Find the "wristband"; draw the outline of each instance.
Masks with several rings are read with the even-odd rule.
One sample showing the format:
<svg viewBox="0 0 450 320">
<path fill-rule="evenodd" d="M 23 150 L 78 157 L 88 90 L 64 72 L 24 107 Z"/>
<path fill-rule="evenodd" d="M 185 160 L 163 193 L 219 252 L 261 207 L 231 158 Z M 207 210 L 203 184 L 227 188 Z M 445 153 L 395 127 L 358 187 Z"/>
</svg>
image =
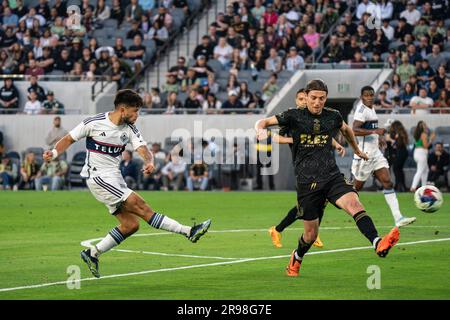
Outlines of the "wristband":
<svg viewBox="0 0 450 320">
<path fill-rule="evenodd" d="M 58 157 L 58 153 L 56 149 L 52 149 L 52 160 L 56 159 Z"/>
</svg>

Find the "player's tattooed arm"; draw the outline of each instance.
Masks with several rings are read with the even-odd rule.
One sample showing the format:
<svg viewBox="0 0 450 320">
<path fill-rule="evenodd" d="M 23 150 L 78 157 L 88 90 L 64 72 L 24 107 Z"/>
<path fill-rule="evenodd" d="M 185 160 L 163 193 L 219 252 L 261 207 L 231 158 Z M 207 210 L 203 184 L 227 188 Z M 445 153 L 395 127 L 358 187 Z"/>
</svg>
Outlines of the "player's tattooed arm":
<svg viewBox="0 0 450 320">
<path fill-rule="evenodd" d="M 59 155 L 68 149 L 75 141 L 70 134 L 67 134 L 57 142 L 53 150 L 46 150 L 43 155 L 43 160 L 48 162 L 54 159 Z"/>
<path fill-rule="evenodd" d="M 271 117 L 258 120 L 255 124 L 254 128 L 256 132 L 256 136 L 257 140 L 264 140 L 268 137 L 266 128 L 271 126 L 278 125 L 278 120 L 275 116 L 271 116 Z"/>
<path fill-rule="evenodd" d="M 370 129 L 365 129 L 362 127 L 364 123 L 364 122 L 356 120 L 354 120 L 353 125 L 353 131 L 355 136 L 365 136 L 373 134 L 384 135 L 386 131 L 384 128 Z"/>
<path fill-rule="evenodd" d="M 155 169 L 154 162 L 154 158 L 152 153 L 148 148 L 147 146 L 142 145 L 136 149 L 137 152 L 144 161 L 143 169 L 142 170 L 144 174 L 151 174 L 154 170 Z"/>
<path fill-rule="evenodd" d="M 355 135 L 352 129 L 343 121 L 341 126 L 340 131 L 343 135 L 353 150 L 355 155 L 356 155 L 365 160 L 368 160 L 368 155 L 363 152 L 359 149 L 356 139 Z"/>
<path fill-rule="evenodd" d="M 282 144 L 292 144 L 293 142 L 293 138 L 291 137 L 285 137 L 278 134 L 274 133 L 272 137 L 272 139 L 275 143 Z"/>
</svg>

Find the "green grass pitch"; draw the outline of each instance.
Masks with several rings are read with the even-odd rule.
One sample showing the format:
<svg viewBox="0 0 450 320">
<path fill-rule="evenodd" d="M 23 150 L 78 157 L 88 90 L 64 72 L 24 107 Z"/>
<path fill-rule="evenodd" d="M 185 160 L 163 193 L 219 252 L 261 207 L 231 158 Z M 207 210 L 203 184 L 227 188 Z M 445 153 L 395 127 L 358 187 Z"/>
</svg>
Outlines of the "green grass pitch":
<svg viewBox="0 0 450 320">
<path fill-rule="evenodd" d="M 195 245 L 181 235 L 167 234 L 152 228 L 143 222 L 137 236 L 130 237 L 117 248 L 124 251 L 111 251 L 101 257 L 100 271 L 103 277 L 95 280 L 80 259 L 81 241 L 103 237 L 117 222 L 97 200 L 87 191 L 57 192 L 0 192 L 0 299 L 450 299 L 450 195 L 446 194 L 444 205 L 438 213 L 426 214 L 416 209 L 411 194 L 398 194 L 401 208 L 405 215 L 418 217 L 415 224 L 401 229 L 400 245 L 394 247 L 385 259 L 378 258 L 372 249 L 362 248 L 371 245 L 358 231 L 351 217 L 329 205 L 326 211 L 320 235 L 325 245 L 323 249 L 311 248 L 311 255 L 306 256 L 298 278 L 288 278 L 283 272 L 302 229 L 302 222 L 297 222 L 283 233 L 283 248 L 273 247 L 266 229 L 278 222 L 295 203 L 295 194 L 291 192 L 272 192 L 232 193 L 140 192 L 153 209 L 188 225 L 211 217 L 213 222 L 210 231 Z M 393 224 L 392 217 L 381 193 L 361 193 L 361 199 L 381 234 L 386 234 Z M 82 280 L 79 289 L 69 289 L 66 284 L 68 266 L 80 266 Z M 379 266 L 381 289 L 367 289 L 368 266 Z"/>
</svg>

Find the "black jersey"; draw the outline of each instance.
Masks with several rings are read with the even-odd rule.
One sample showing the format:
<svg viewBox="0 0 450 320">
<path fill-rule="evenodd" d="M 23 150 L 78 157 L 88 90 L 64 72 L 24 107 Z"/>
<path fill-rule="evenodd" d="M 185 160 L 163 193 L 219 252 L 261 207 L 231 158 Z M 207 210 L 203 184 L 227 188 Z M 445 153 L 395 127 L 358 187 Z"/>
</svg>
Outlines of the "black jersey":
<svg viewBox="0 0 450 320">
<path fill-rule="evenodd" d="M 327 181 L 340 174 L 339 168 L 336 165 L 334 153 L 332 149 L 332 139 L 338 132 L 343 123 L 343 119 L 339 111 L 325 107 L 320 115 L 315 115 L 309 112 L 308 108 L 302 109 L 292 109 L 276 115 L 279 125 L 286 128 L 290 133 L 293 139 L 292 149 L 294 160 L 295 171 L 297 179 L 297 183 L 304 184 Z"/>
</svg>

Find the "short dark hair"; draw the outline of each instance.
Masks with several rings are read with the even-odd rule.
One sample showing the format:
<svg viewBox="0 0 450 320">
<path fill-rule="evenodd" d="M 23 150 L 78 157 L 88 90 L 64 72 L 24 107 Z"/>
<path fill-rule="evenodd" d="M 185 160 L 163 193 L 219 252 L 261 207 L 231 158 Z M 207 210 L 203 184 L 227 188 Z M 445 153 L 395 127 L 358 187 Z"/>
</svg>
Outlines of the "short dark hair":
<svg viewBox="0 0 450 320">
<path fill-rule="evenodd" d="M 306 93 L 306 92 L 305 88 L 301 88 L 297 91 L 296 96 L 300 94 L 301 93 Z"/>
<path fill-rule="evenodd" d="M 365 86 L 361 88 L 361 94 L 362 96 L 364 92 L 367 91 L 371 91 L 375 92 L 374 88 L 371 86 Z"/>
<path fill-rule="evenodd" d="M 122 89 L 124 90 L 119 90 L 116 94 L 114 101 L 114 105 L 116 109 L 121 105 L 125 106 L 126 107 L 134 107 L 141 108 L 144 104 L 142 99 L 140 95 L 135 91 L 130 89 Z"/>
<path fill-rule="evenodd" d="M 327 86 L 323 80 L 319 79 L 315 79 L 308 82 L 305 88 L 305 92 L 308 94 L 311 91 L 316 90 L 321 91 L 325 91 L 328 95 L 328 90 Z"/>
</svg>

